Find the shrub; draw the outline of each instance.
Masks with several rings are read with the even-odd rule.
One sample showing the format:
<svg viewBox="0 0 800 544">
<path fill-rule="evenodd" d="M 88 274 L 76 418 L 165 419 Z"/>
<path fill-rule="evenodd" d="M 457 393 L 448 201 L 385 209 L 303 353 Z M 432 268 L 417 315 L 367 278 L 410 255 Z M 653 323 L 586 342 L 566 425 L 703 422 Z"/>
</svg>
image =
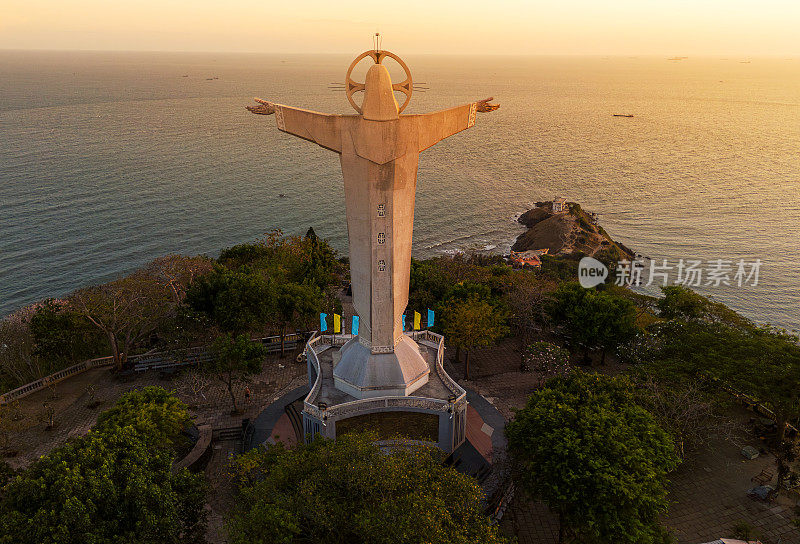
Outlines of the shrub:
<svg viewBox="0 0 800 544">
<path fill-rule="evenodd" d="M 186 405 L 171 393 L 159 387 L 152 386 L 129 392 L 122 396 L 113 408 L 109 409 L 100 415 L 94 429 L 101 433 L 109 432 L 115 429 L 129 426 L 134 428 L 149 444 L 159 448 L 175 448 L 181 440 L 182 436 L 181 432 L 188 423 L 189 418 Z"/>
<path fill-rule="evenodd" d="M 411 544 L 425 543 L 432 544 L 499 544 L 506 541 L 482 513 L 483 491 L 474 479 L 442 465 L 442 452 L 432 447 L 400 447 L 386 453 L 374 443 L 377 437 L 370 434 L 349 434 L 339 437 L 335 442 L 321 439 L 288 451 L 280 446 L 252 450 L 238 459 L 235 464 L 240 494 L 227 522 L 231 544 L 247 544 L 324 542 L 330 544 L 349 544 L 357 542 Z"/>
</svg>

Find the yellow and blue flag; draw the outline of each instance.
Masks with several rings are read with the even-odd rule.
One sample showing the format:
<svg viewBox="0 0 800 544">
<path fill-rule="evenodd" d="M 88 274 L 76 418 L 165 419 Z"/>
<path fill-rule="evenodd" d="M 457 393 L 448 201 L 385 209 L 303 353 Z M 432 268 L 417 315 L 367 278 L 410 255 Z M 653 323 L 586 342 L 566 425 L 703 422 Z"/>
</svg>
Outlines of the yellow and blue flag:
<svg viewBox="0 0 800 544">
<path fill-rule="evenodd" d="M 352 318 L 352 326 L 351 330 L 353 336 L 358 335 L 359 327 L 359 317 L 354 315 Z"/>
<path fill-rule="evenodd" d="M 414 330 L 420 330 L 421 322 L 421 316 L 420 312 L 414 311 L 414 315 L 413 326 Z"/>
<path fill-rule="evenodd" d="M 434 311 L 428 308 L 427 313 L 427 327 L 429 328 L 433 326 L 434 324 Z"/>
<path fill-rule="evenodd" d="M 333 332 L 336 334 L 341 333 L 341 316 L 338 314 L 334 313 L 333 316 L 334 321 L 333 326 Z"/>
<path fill-rule="evenodd" d="M 323 332 L 327 331 L 327 324 L 326 319 L 328 314 L 324 313 L 320 313 L 320 331 Z"/>
</svg>

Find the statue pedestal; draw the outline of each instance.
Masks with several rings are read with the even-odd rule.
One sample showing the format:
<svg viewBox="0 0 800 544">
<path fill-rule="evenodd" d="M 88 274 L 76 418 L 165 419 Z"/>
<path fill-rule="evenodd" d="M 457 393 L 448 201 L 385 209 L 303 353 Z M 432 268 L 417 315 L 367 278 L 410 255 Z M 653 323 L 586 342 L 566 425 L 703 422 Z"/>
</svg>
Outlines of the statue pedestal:
<svg viewBox="0 0 800 544">
<path fill-rule="evenodd" d="M 430 367 L 421 354 L 419 346 L 408 336 L 404 334 L 392 353 L 372 353 L 370 349 L 359 343 L 357 337 L 350 340 L 343 346 L 336 358 L 340 358 L 333 369 L 334 387 L 358 399 L 392 396 L 407 396 L 427 383 L 430 372 Z"/>
</svg>

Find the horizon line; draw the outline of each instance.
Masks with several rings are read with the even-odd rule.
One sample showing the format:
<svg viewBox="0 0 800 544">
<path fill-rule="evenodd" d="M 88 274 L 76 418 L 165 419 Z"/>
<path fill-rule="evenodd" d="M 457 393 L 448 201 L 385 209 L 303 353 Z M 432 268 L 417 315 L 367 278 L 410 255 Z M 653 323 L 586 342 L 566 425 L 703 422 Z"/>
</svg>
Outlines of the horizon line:
<svg viewBox="0 0 800 544">
<path fill-rule="evenodd" d="M 709 58 L 728 57 L 796 60 L 800 58 L 800 52 L 794 53 L 763 53 L 747 54 L 739 52 L 698 53 L 629 53 L 498 53 L 419 52 L 413 52 L 406 55 L 445 57 L 549 57 L 643 58 L 686 57 L 682 61 L 691 58 Z M 316 55 L 329 56 L 351 55 L 353 51 L 343 52 L 319 51 L 297 52 L 274 51 L 230 50 L 185 50 L 153 49 L 98 49 L 10 48 L 0 47 L 0 52 L 41 53 L 134 53 L 207 54 L 272 55 L 277 56 L 281 55 L 298 56 Z"/>
</svg>

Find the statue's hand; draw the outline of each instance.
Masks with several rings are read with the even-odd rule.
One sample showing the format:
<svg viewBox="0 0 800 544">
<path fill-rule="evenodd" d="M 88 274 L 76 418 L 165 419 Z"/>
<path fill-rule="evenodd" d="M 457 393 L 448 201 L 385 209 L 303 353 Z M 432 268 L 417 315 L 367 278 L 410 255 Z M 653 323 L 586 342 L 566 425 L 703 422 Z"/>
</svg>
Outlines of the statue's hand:
<svg viewBox="0 0 800 544">
<path fill-rule="evenodd" d="M 483 113 L 487 112 L 491 112 L 496 110 L 501 106 L 498 104 L 489 104 L 495 98 L 490 97 L 488 98 L 477 102 L 477 111 Z"/>
<path fill-rule="evenodd" d="M 274 104 L 271 103 L 258 98 L 253 99 L 260 104 L 257 106 L 246 106 L 246 109 L 252 113 L 262 115 L 270 115 L 275 113 L 275 109 Z"/>
</svg>

